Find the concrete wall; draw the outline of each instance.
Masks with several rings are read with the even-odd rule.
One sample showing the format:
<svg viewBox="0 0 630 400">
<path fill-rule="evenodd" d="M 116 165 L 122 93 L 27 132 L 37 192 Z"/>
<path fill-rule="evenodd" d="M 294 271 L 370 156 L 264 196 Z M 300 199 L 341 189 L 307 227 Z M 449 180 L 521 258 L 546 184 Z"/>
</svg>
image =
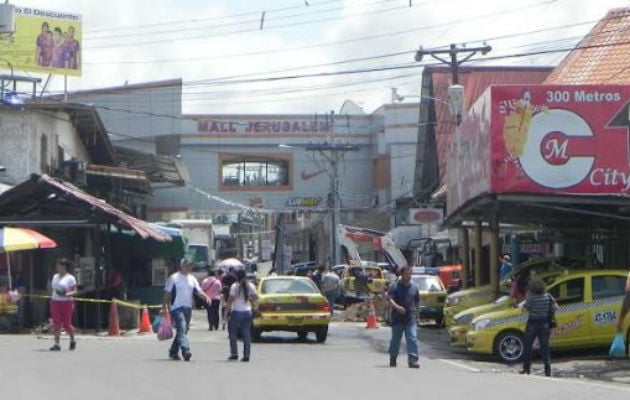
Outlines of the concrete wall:
<svg viewBox="0 0 630 400">
<path fill-rule="evenodd" d="M 41 153 L 42 136 L 47 137 L 47 157 L 45 164 L 52 167 L 58 162 L 57 149 L 59 145 L 64 149 L 64 159 L 74 158 L 79 160 L 88 161 L 89 157 L 86 149 L 69 119 L 67 114 L 60 112 L 36 111 L 19 111 L 8 109 L 0 109 L 0 164 L 7 168 L 4 180 L 8 183 L 16 183 L 23 180 L 33 173 L 42 173 Z"/>
</svg>

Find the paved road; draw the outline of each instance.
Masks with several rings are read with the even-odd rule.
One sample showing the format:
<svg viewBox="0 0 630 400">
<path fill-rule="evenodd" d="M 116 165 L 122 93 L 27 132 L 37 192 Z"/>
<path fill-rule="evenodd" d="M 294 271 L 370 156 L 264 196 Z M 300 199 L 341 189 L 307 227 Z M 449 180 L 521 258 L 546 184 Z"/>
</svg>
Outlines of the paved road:
<svg viewBox="0 0 630 400">
<path fill-rule="evenodd" d="M 156 341 L 153 336 L 122 338 L 81 337 L 77 352 L 49 353 L 47 349 L 51 342 L 30 336 L 1 336 L 0 341 L 0 385 L 3 398 L 26 400 L 35 399 L 67 400 L 82 399 L 99 400 L 122 399 L 147 400 L 200 397 L 218 399 L 298 399 L 311 400 L 357 398 L 364 400 L 393 398 L 408 399 L 426 398 L 443 399 L 447 397 L 475 400 L 505 399 L 507 394 L 511 400 L 530 399 L 535 395 L 542 399 L 630 399 L 630 390 L 625 386 L 584 381 L 520 376 L 515 374 L 482 372 L 439 358 L 422 358 L 420 371 L 401 367 L 391 370 L 387 365 L 387 358 L 366 337 L 361 327 L 355 324 L 340 324 L 332 326 L 328 344 L 319 345 L 312 342 L 300 343 L 291 335 L 269 335 L 264 343 L 254 345 L 251 364 L 226 362 L 227 344 L 224 332 L 208 332 L 203 330 L 205 324 L 198 320 L 192 332 L 193 360 L 188 363 L 167 360 L 167 344 Z M 376 335 L 387 335 L 387 328 L 382 328 Z"/>
</svg>

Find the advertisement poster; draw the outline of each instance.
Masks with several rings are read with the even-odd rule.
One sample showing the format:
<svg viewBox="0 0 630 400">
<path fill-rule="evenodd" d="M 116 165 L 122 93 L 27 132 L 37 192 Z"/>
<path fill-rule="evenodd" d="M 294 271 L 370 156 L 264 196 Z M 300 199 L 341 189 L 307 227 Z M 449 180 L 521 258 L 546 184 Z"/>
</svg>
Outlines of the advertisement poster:
<svg viewBox="0 0 630 400">
<path fill-rule="evenodd" d="M 627 195 L 630 190 L 630 152 L 628 103 L 630 99 L 630 86 L 587 85 L 559 86 L 536 85 L 530 86 L 510 86 L 492 86 L 492 192 L 497 193 Z"/>
<path fill-rule="evenodd" d="M 3 35 L 0 41 L 0 47 L 3 60 L 8 61 L 16 72 L 21 71 L 77 76 L 81 76 L 82 52 L 81 40 L 82 36 L 82 19 L 80 15 L 54 11 L 49 11 L 24 7 L 15 7 L 16 32 L 11 35 Z"/>
</svg>

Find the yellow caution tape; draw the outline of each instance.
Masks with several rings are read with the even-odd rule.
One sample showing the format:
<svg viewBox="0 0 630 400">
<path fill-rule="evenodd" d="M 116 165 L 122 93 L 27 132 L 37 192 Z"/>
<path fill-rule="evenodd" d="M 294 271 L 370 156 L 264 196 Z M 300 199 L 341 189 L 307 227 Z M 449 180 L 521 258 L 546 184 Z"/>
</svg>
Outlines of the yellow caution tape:
<svg viewBox="0 0 630 400">
<path fill-rule="evenodd" d="M 141 309 L 145 307 L 148 309 L 161 309 L 162 305 L 147 305 L 137 304 L 117 299 L 110 300 L 104 299 L 84 298 L 78 297 L 73 297 L 73 301 L 79 302 L 94 303 L 109 304 L 115 301 L 118 305 L 131 308 Z M 44 299 L 49 299 L 52 297 L 49 295 L 24 295 L 24 297 L 30 297 Z"/>
</svg>

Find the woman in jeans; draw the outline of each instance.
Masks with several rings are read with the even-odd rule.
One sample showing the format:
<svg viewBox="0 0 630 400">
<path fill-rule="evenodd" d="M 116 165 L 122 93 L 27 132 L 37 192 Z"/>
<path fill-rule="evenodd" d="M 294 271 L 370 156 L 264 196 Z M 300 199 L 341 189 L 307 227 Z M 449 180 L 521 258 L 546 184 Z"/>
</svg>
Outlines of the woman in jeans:
<svg viewBox="0 0 630 400">
<path fill-rule="evenodd" d="M 237 281 L 231 285 L 227 309 L 229 313 L 229 322 L 228 326 L 230 347 L 230 356 L 228 360 L 234 361 L 238 359 L 237 338 L 239 333 L 243 340 L 244 344 L 243 358 L 240 360 L 247 363 L 250 359 L 251 335 L 251 327 L 253 319 L 252 304 L 257 298 L 256 290 L 254 285 L 246 279 L 246 272 L 241 269 L 236 272 Z"/>
<path fill-rule="evenodd" d="M 520 374 L 530 374 L 531 366 L 531 357 L 533 342 L 537 337 L 540 344 L 540 352 L 544 365 L 545 375 L 549 377 L 551 373 L 550 346 L 549 346 L 551 326 L 550 328 L 551 315 L 559 308 L 556 301 L 550 294 L 545 292 L 545 285 L 542 280 L 535 278 L 530 281 L 528 294 L 525 303 L 523 307 L 529 314 L 526 327 L 524 349 L 524 359 L 523 368 Z"/>
</svg>

